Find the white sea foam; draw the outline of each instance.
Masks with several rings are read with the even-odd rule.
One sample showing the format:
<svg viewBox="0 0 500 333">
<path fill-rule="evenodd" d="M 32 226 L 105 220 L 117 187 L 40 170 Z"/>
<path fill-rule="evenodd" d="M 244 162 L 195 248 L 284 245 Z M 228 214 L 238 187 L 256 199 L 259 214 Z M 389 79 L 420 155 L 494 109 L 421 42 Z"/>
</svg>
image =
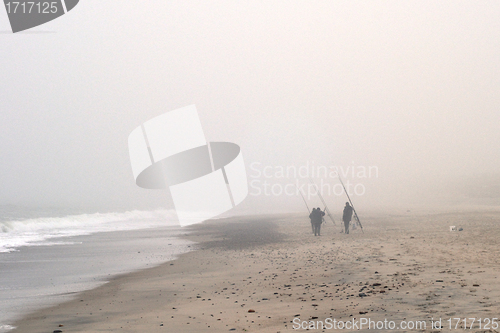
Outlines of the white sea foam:
<svg viewBox="0 0 500 333">
<path fill-rule="evenodd" d="M 16 328 L 16 327 L 9 325 L 0 325 L 0 333 L 8 332 Z"/>
<path fill-rule="evenodd" d="M 121 213 L 97 213 L 91 214 L 71 215 L 63 217 L 45 217 L 21 220 L 6 221 L 0 222 L 0 252 L 11 252 L 22 246 L 56 245 L 61 244 L 54 240 L 54 238 L 82 235 L 87 235 L 100 232 L 143 229 L 166 226 L 179 226 L 175 212 L 171 210 L 139 211 L 135 210 Z"/>
</svg>

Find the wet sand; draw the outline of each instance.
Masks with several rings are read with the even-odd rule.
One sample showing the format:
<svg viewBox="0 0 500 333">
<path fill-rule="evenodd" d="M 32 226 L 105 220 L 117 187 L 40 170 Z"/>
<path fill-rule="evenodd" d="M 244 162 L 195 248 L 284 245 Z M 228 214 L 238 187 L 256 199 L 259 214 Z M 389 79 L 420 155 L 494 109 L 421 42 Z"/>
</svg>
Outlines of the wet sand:
<svg viewBox="0 0 500 333">
<path fill-rule="evenodd" d="M 358 229 L 347 235 L 339 233 L 340 227 L 328 222 L 322 229 L 322 236 L 314 238 L 306 215 L 283 215 L 235 218 L 208 222 L 190 227 L 192 233 L 188 238 L 199 243 L 198 250 L 183 255 L 177 260 L 152 268 L 117 277 L 101 287 L 78 294 L 74 300 L 33 313 L 15 324 L 18 332 L 145 332 L 245 332 L 278 332 L 293 331 L 295 323 L 323 321 L 327 318 L 344 321 L 368 318 L 373 321 L 393 320 L 398 324 L 402 321 L 426 321 L 426 329 L 403 330 L 395 328 L 395 332 L 411 331 L 430 332 L 448 331 L 448 318 L 482 318 L 483 326 L 486 318 L 500 317 L 499 260 L 500 212 L 483 212 L 429 214 L 406 212 L 398 214 L 364 214 L 362 218 L 364 233 Z M 442 318 L 443 329 L 431 328 L 431 320 Z M 464 231 L 449 232 L 449 225 L 455 225 Z M 472 331 L 496 331 L 479 328 L 477 321 Z"/>
</svg>

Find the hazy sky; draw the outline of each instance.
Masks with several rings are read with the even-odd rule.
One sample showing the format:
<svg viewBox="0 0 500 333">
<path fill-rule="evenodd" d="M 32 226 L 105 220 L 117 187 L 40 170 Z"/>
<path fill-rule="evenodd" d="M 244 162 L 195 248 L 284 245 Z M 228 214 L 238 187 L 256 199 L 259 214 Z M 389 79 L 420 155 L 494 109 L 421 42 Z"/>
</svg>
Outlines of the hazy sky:
<svg viewBox="0 0 500 333">
<path fill-rule="evenodd" d="M 477 174 L 498 174 L 500 143 L 500 1 L 161 1 L 147 2 L 81 0 L 77 7 L 62 17 L 25 33 L 11 34 L 6 12 L 0 7 L 0 203 L 39 205 L 140 208 L 173 207 L 168 191 L 145 190 L 135 186 L 128 155 L 127 138 L 133 129 L 153 116 L 195 103 L 208 141 L 233 141 L 241 146 L 249 176 L 255 175 L 249 165 L 276 166 L 326 165 L 378 167 L 378 178 L 352 180 L 365 186 L 366 193 L 357 199 L 360 205 L 371 205 L 427 201 L 439 194 L 429 189 L 444 179 L 456 179 Z M 301 210 L 303 203 L 298 196 L 265 197 L 251 196 L 238 208 L 242 211 Z M 345 199 L 332 196 L 326 200 L 340 210 Z M 294 180 L 269 179 L 283 185 Z"/>
</svg>

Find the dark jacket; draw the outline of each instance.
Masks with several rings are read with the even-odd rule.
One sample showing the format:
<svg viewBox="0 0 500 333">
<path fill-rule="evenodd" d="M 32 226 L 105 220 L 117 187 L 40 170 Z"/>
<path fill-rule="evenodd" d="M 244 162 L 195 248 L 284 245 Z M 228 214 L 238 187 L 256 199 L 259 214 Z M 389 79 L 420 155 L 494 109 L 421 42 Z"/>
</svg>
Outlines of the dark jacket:
<svg viewBox="0 0 500 333">
<path fill-rule="evenodd" d="M 353 210 L 354 209 L 350 206 L 348 206 L 346 205 L 343 211 L 343 221 L 346 222 L 350 222 L 352 218 Z"/>
<path fill-rule="evenodd" d="M 314 224 L 318 224 L 322 223 L 322 219 L 325 214 L 324 212 L 318 209 L 319 210 L 315 210 L 310 214 L 309 218 L 310 218 L 312 223 Z"/>
</svg>

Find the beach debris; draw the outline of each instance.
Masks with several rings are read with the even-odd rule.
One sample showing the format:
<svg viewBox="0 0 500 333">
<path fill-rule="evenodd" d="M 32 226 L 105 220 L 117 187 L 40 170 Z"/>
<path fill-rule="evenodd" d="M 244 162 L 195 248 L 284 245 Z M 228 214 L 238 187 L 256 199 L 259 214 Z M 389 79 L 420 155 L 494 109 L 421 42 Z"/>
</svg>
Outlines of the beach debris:
<svg viewBox="0 0 500 333">
<path fill-rule="evenodd" d="M 368 311 L 359 311 L 359 314 L 363 315 L 364 314 L 368 313 Z"/>
<path fill-rule="evenodd" d="M 463 228 L 459 228 L 458 231 L 463 231 Z"/>
<path fill-rule="evenodd" d="M 54 330 L 53 333 L 62 333 L 62 330 Z"/>
<path fill-rule="evenodd" d="M 364 293 L 359 293 L 358 297 L 359 296 L 360 297 L 364 297 L 368 296 Z"/>
<path fill-rule="evenodd" d="M 250 309 L 249 308 L 248 313 L 254 313 L 257 312 L 253 309 Z"/>
<path fill-rule="evenodd" d="M 457 227 L 455 226 L 451 226 L 449 227 L 450 231 L 457 231 Z"/>
</svg>

